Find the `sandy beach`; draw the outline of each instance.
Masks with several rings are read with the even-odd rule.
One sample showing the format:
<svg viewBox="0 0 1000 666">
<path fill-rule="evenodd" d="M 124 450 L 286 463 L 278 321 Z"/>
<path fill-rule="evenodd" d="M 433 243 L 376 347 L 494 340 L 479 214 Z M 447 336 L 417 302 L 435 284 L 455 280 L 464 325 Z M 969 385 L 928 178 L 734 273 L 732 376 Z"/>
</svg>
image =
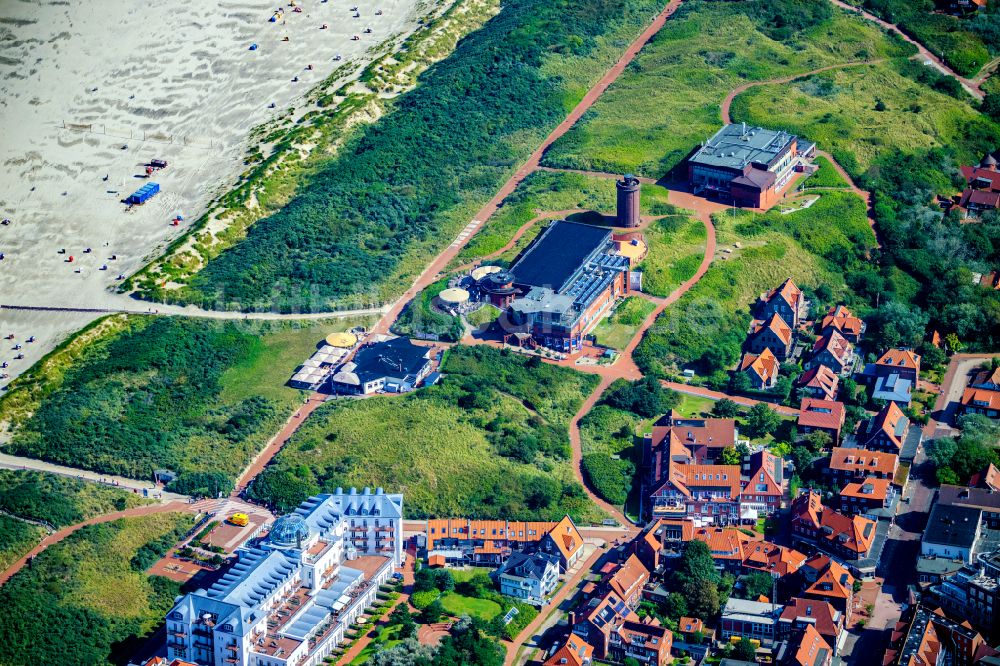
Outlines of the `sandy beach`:
<svg viewBox="0 0 1000 666">
<path fill-rule="evenodd" d="M 185 0 L 39 3 L 11 0 L 0 5 L 0 216 L 11 221 L 0 229 L 0 304 L 27 306 L 142 309 L 142 305 L 109 291 L 119 276 L 139 269 L 204 212 L 209 201 L 231 184 L 242 170 L 249 130 L 295 107 L 309 90 L 341 66 L 346 80 L 366 64 L 381 44 L 411 32 L 417 26 L 418 0 L 303 0 L 300 13 L 270 0 L 193 3 Z M 2 387 L 70 333 L 98 316 L 90 313 L 25 313 L 0 309 L 0 336 L 12 335 L 24 348 L 18 352 L 5 339 L 0 347 L 0 362 L 8 362 Z M 120 201 L 149 181 L 158 183 L 162 191 L 143 205 L 129 208 Z M 147 178 L 145 167 L 153 158 L 169 164 Z M 279 5 L 284 9 L 281 20 L 268 21 Z M 178 214 L 184 218 L 176 227 L 171 222 Z M 37 342 L 23 344 L 33 334 Z"/>
</svg>

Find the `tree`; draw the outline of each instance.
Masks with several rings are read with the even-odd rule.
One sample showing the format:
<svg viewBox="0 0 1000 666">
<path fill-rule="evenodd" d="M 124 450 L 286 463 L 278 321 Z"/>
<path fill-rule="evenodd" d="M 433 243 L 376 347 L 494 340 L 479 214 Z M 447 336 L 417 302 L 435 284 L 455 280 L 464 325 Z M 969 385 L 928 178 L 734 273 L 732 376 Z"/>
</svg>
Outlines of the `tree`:
<svg viewBox="0 0 1000 666">
<path fill-rule="evenodd" d="M 746 599 L 754 600 L 762 596 L 771 597 L 773 592 L 772 587 L 773 581 L 771 576 L 764 572 L 756 571 L 742 577 L 741 580 L 744 586 L 743 591 Z"/>
<path fill-rule="evenodd" d="M 427 567 L 423 567 L 415 573 L 413 590 L 416 592 L 422 592 L 436 590 L 436 578 L 435 571 Z"/>
<path fill-rule="evenodd" d="M 408 609 L 406 603 L 401 603 L 395 608 L 390 616 L 390 624 L 400 626 L 399 638 L 403 640 L 411 637 L 415 637 L 417 633 L 417 627 L 413 616 Z"/>
<path fill-rule="evenodd" d="M 421 621 L 425 624 L 431 624 L 439 622 L 445 611 L 440 599 L 436 599 L 421 611 Z"/>
<path fill-rule="evenodd" d="M 712 415 L 719 418 L 734 418 L 740 415 L 740 409 L 736 402 L 728 398 L 724 398 L 716 402 L 715 402 L 711 410 Z"/>
<path fill-rule="evenodd" d="M 689 612 L 687 601 L 681 593 L 674 591 L 669 594 L 663 605 L 663 614 L 667 617 L 675 621 L 684 616 L 688 616 Z"/>
<path fill-rule="evenodd" d="M 686 544 L 684 552 L 681 557 L 674 574 L 675 580 L 682 581 L 687 580 L 708 581 L 714 584 L 719 581 L 720 575 L 715 567 L 715 563 L 708 544 L 700 540 L 692 540 Z"/>
<path fill-rule="evenodd" d="M 452 573 L 446 569 L 438 569 L 434 574 L 435 587 L 443 592 L 449 592 L 455 590 L 455 582 Z"/>
<path fill-rule="evenodd" d="M 758 439 L 774 433 L 781 423 L 781 418 L 767 403 L 756 403 L 748 412 L 746 416 L 746 425 L 748 433 L 751 438 Z"/>
<path fill-rule="evenodd" d="M 727 465 L 739 465 L 742 461 L 742 457 L 735 447 L 726 447 L 721 453 L 721 463 Z"/>
<path fill-rule="evenodd" d="M 636 658 L 632 657 L 626 657 L 623 663 L 623 666 L 641 666 L 640 662 Z"/>
<path fill-rule="evenodd" d="M 748 661 L 752 662 L 756 661 L 756 649 L 753 644 L 748 640 L 742 638 L 734 645 L 733 658 L 737 660 Z"/>
<path fill-rule="evenodd" d="M 812 452 L 818 453 L 831 447 L 833 439 L 827 432 L 821 431 L 815 431 L 806 435 L 803 440 Z"/>
<path fill-rule="evenodd" d="M 616 381 L 604 402 L 619 409 L 630 411 L 643 417 L 650 418 L 660 415 L 677 405 L 679 401 L 679 395 L 674 391 L 664 388 L 656 378 L 649 376 L 634 382 Z"/>
</svg>

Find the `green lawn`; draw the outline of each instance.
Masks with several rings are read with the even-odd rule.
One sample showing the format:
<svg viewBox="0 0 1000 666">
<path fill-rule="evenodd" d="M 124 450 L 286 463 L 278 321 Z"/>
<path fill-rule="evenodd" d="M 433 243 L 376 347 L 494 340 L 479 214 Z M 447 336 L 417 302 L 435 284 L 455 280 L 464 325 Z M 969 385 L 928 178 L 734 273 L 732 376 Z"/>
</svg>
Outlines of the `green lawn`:
<svg viewBox="0 0 1000 666">
<path fill-rule="evenodd" d="M 256 497 L 287 511 L 312 494 L 342 486 L 378 486 L 405 493 L 408 517 L 464 516 L 557 519 L 566 513 L 586 522 L 600 516 L 575 480 L 569 463 L 568 421 L 596 383 L 596 377 L 481 346 L 452 348 L 444 364 L 445 376 L 440 384 L 402 396 L 380 396 L 359 400 L 345 399 L 325 404 L 302 426 L 252 488 Z"/>
<path fill-rule="evenodd" d="M 708 398 L 686 394 L 681 394 L 680 402 L 674 410 L 680 417 L 693 418 L 707 416 L 709 415 L 716 401 Z"/>
<path fill-rule="evenodd" d="M 837 11 L 833 18 L 817 26 L 796 31 L 783 42 L 770 38 L 757 22 L 757 5 L 749 2 L 698 2 L 685 4 L 585 116 L 547 152 L 542 161 L 547 165 L 616 172 L 631 172 L 658 178 L 672 170 L 702 141 L 714 134 L 720 125 L 719 105 L 728 92 L 744 82 L 767 80 L 811 70 L 827 65 L 899 55 L 909 55 L 913 49 L 883 35 L 875 26 Z M 764 126 L 775 126 L 774 118 L 768 118 Z"/>
<path fill-rule="evenodd" d="M 954 150 L 962 165 L 980 160 L 983 150 L 1000 142 L 1000 131 L 968 104 L 923 85 L 901 74 L 896 63 L 885 63 L 823 73 L 790 84 L 761 86 L 750 90 L 735 99 L 732 108 L 733 120 L 757 124 L 770 124 L 804 136 L 830 152 L 852 176 L 859 177 L 887 153 L 909 154 L 936 147 L 945 147 Z"/>
<path fill-rule="evenodd" d="M 638 296 L 629 296 L 620 303 L 614 313 L 600 322 L 593 332 L 596 336 L 597 344 L 619 350 L 624 349 L 635 335 L 641 324 L 655 308 L 655 304 Z"/>
<path fill-rule="evenodd" d="M 825 284 L 835 298 L 851 299 L 845 281 L 847 272 L 864 263 L 867 253 L 874 245 L 874 236 L 868 223 L 862 200 L 851 192 L 823 192 L 818 202 L 808 209 L 787 215 L 772 211 L 763 215 L 742 211 L 728 211 L 714 217 L 719 250 L 733 250 L 715 261 L 701 280 L 675 304 L 667 308 L 637 348 L 636 359 L 645 372 L 665 376 L 677 374 L 681 367 L 691 365 L 704 374 L 716 373 L 731 366 L 737 361 L 750 319 L 749 307 L 761 293 L 778 285 L 787 277 L 792 277 L 800 287 L 815 288 Z"/>
<path fill-rule="evenodd" d="M 817 188 L 845 188 L 849 187 L 849 183 L 837 172 L 830 161 L 825 156 L 817 156 L 814 160 L 814 164 L 819 167 L 813 174 L 809 175 L 807 179 L 801 184 L 802 189 Z"/>
<path fill-rule="evenodd" d="M 637 268 L 643 272 L 643 291 L 659 297 L 666 297 L 675 289 L 694 275 L 704 257 L 707 234 L 705 227 L 700 220 L 684 215 L 672 215 L 656 221 L 643 231 L 648 247 L 648 255 Z"/>
<path fill-rule="evenodd" d="M 449 591 L 440 598 L 446 612 L 456 617 L 464 615 L 480 618 L 487 621 L 491 620 L 502 612 L 500 605 L 491 600 L 468 597 Z"/>
<path fill-rule="evenodd" d="M 192 523 L 194 517 L 184 514 L 161 514 L 85 527 L 36 557 L 31 567 L 22 570 L 0 589 L 0 662 L 8 666 L 33 666 L 37 664 L 63 664 L 94 665 L 127 662 L 160 624 L 181 589 L 178 584 L 163 578 L 147 576 L 144 572 Z"/>
</svg>

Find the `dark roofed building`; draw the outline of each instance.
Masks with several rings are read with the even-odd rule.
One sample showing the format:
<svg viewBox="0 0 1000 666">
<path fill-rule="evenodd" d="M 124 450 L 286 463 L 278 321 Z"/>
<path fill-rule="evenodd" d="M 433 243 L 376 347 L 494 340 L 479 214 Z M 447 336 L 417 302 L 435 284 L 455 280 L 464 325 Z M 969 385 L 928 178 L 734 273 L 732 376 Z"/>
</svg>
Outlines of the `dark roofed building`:
<svg viewBox="0 0 1000 666">
<path fill-rule="evenodd" d="M 543 287 L 559 292 L 581 271 L 583 265 L 604 251 L 613 240 L 610 229 L 566 221 L 557 221 L 548 226 L 511 268 L 515 284 L 524 288 Z"/>
<path fill-rule="evenodd" d="M 490 576 L 498 583 L 502 594 L 520 599 L 530 604 L 541 606 L 555 589 L 559 581 L 560 561 L 556 555 L 542 552 L 531 553 L 515 552 Z"/>
<path fill-rule="evenodd" d="M 618 253 L 609 229 L 565 221 L 555 221 L 548 227 L 511 268 L 513 284 L 522 295 L 510 302 L 505 330 L 521 343 L 526 335 L 534 343 L 565 352 L 576 351 L 582 347 L 583 339 L 612 308 L 617 300 L 628 292 L 629 259 Z"/>
<path fill-rule="evenodd" d="M 921 556 L 934 556 L 953 559 L 961 559 L 967 563 L 971 562 L 980 536 L 982 511 L 975 508 L 943 504 L 939 502 L 932 507 L 921 543 Z"/>
<path fill-rule="evenodd" d="M 405 392 L 413 389 L 430 372 L 429 348 L 414 345 L 408 338 L 401 337 L 365 345 L 356 352 L 352 360 L 342 365 L 333 376 L 331 380 L 332 387 L 335 392 L 353 394 L 371 394 L 379 391 L 394 392 Z"/>
<path fill-rule="evenodd" d="M 695 193 L 719 196 L 738 205 L 766 209 L 776 202 L 780 192 L 792 178 L 800 157 L 810 155 L 814 148 L 811 144 L 801 150 L 796 136 L 784 132 L 749 126 L 744 123 L 725 125 L 702 145 L 688 160 L 689 179 Z"/>
</svg>

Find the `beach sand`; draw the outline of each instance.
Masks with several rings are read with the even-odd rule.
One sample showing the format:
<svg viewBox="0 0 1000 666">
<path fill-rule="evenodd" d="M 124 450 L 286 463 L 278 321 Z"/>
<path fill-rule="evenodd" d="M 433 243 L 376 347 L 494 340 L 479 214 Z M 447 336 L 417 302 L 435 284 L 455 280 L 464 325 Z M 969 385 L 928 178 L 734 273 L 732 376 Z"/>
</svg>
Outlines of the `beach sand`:
<svg viewBox="0 0 1000 666">
<path fill-rule="evenodd" d="M 11 0 L 0 5 L 0 215 L 12 222 L 0 228 L 0 305 L 144 309 L 145 305 L 109 291 L 119 275 L 132 273 L 158 254 L 205 210 L 211 198 L 228 188 L 242 170 L 250 130 L 298 105 L 309 90 L 343 65 L 355 74 L 372 58 L 376 46 L 410 33 L 417 26 L 418 0 L 305 0 L 301 14 L 284 4 L 284 22 L 267 21 L 279 4 L 271 0 L 195 3 L 187 0 L 37 3 Z M 19 343 L 33 334 L 39 342 L 24 348 L 26 358 L 15 362 L 10 344 L 0 345 L 0 361 L 8 361 L 11 378 L 96 315 L 0 310 L 0 336 L 14 333 Z M 129 209 L 119 201 L 147 182 L 144 165 L 156 157 L 170 164 L 150 177 L 162 191 L 146 204 Z M 178 213 L 185 218 L 179 227 L 170 224 Z M 362 17 L 352 18 L 354 4 Z"/>
</svg>

